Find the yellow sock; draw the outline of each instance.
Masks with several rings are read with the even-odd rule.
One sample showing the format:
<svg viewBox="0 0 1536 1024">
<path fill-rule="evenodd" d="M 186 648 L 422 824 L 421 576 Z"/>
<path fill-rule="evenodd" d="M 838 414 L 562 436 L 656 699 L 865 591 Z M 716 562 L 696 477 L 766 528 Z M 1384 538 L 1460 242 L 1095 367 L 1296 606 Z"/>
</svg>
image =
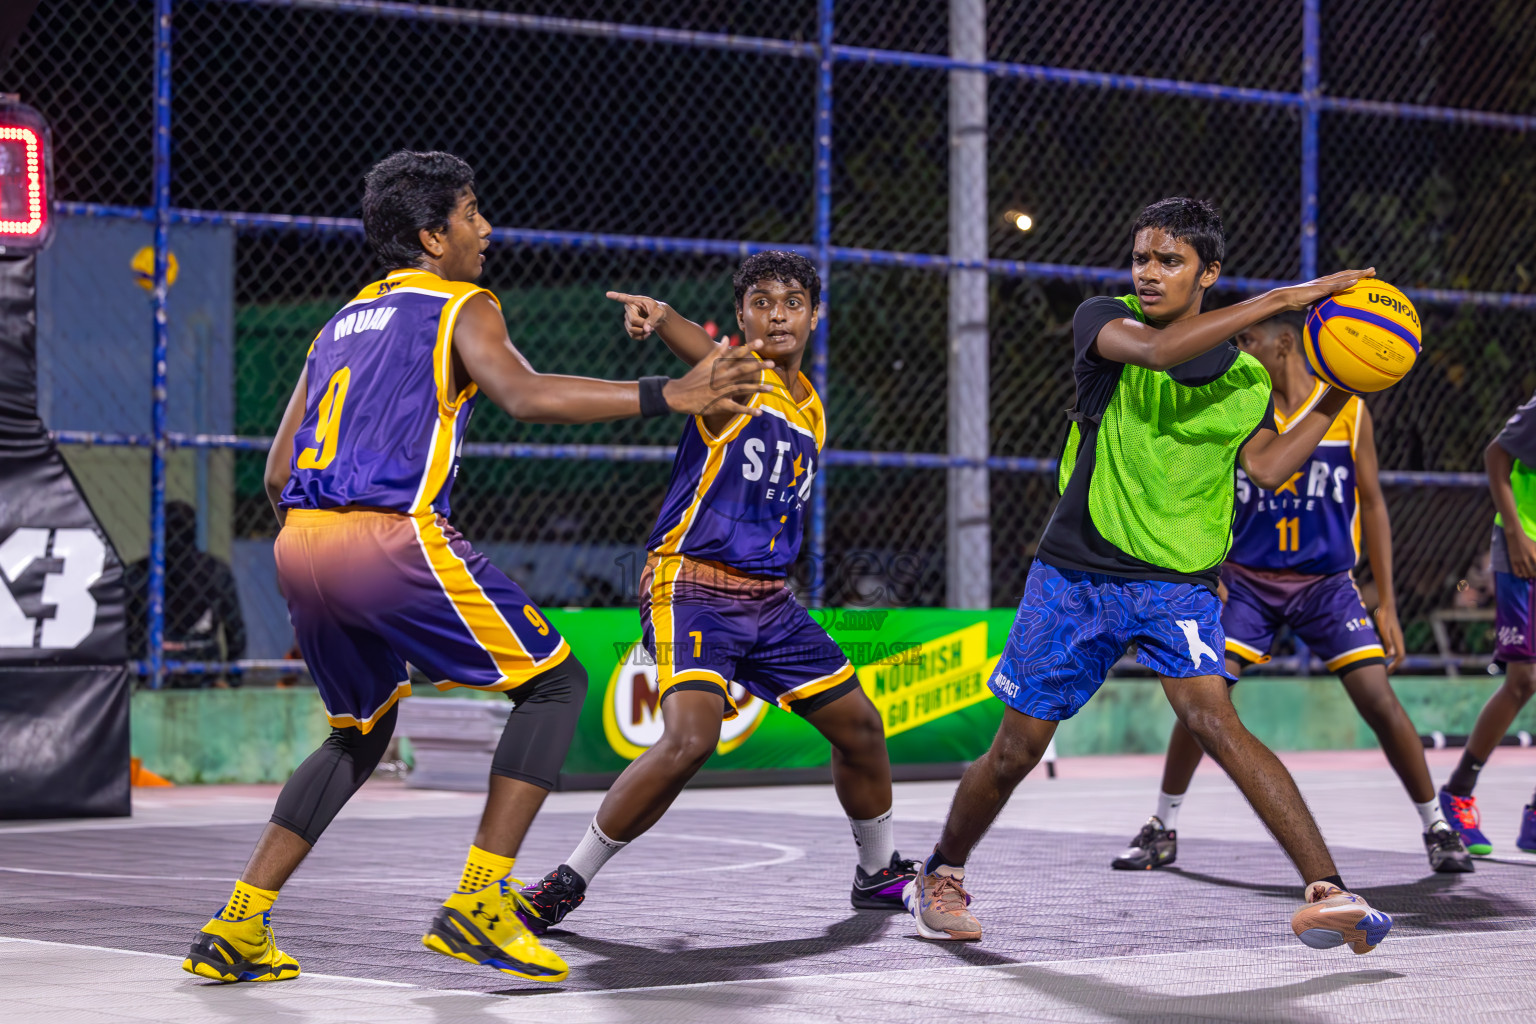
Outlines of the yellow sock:
<svg viewBox="0 0 1536 1024">
<path fill-rule="evenodd" d="M 233 892 L 226 906 L 218 915 L 220 919 L 231 922 L 241 921 L 270 910 L 279 894 L 277 891 L 269 891 L 252 886 L 242 880 L 236 882 Z"/>
<path fill-rule="evenodd" d="M 458 889 L 459 893 L 470 893 L 477 892 L 491 884 L 505 878 L 510 872 L 516 859 L 493 854 L 472 844 L 469 852 Z"/>
</svg>

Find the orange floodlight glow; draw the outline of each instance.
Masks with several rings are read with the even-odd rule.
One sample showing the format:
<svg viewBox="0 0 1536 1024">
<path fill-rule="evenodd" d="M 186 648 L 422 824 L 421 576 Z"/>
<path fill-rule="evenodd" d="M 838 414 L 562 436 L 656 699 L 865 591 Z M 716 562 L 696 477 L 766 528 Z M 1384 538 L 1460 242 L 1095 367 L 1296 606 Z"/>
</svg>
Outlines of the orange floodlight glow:
<svg viewBox="0 0 1536 1024">
<path fill-rule="evenodd" d="M 46 123 L 36 111 L 22 104 L 0 100 L 0 252 L 27 252 L 42 249 L 51 233 L 48 174 L 50 165 L 49 140 Z"/>
</svg>

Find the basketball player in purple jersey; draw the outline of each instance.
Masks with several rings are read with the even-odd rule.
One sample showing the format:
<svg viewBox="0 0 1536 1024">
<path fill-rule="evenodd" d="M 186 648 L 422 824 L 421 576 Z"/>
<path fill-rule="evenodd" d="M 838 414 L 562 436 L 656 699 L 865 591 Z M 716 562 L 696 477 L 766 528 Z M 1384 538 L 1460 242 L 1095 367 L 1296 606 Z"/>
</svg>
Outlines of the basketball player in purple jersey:
<svg viewBox="0 0 1536 1024">
<path fill-rule="evenodd" d="M 786 588 L 785 579 L 799 552 L 808 498 L 819 470 L 826 425 L 821 400 L 799 367 L 816 322 L 821 285 L 814 264 L 790 252 L 762 252 L 745 259 L 733 278 L 738 324 L 746 341 L 774 361 L 775 390 L 751 398 L 757 419 L 727 409 L 701 414 L 685 427 L 674 462 L 670 486 L 648 545 L 650 553 L 639 587 L 644 644 L 657 663 L 664 731 L 662 738 L 629 766 L 609 791 L 584 837 L 565 863 L 523 891 L 532 909 L 527 922 L 540 931 L 559 922 L 584 901 L 587 887 L 608 859 L 655 824 L 719 744 L 722 721 L 738 715 L 728 687 L 734 681 L 760 699 L 801 715 L 830 741 L 834 789 L 849 818 L 859 852 L 850 901 L 855 908 L 900 910 L 900 893 L 918 866 L 897 854 L 893 836 L 891 776 L 881 717 L 861 687 L 845 654 Z M 680 358 L 695 366 L 725 347 L 665 304 L 643 296 L 608 293 L 626 306 L 626 327 L 637 340 L 657 333 Z"/>
<path fill-rule="evenodd" d="M 1226 669 L 1235 678 L 1245 665 L 1266 663 L 1278 629 L 1285 624 L 1340 680 L 1364 720 L 1371 727 L 1419 814 L 1430 867 L 1441 874 L 1473 871 L 1471 857 L 1439 808 L 1418 732 L 1390 686 L 1388 670 L 1401 662 L 1405 647 L 1394 606 L 1390 524 L 1377 473 L 1378 464 L 1371 416 L 1360 398 L 1351 396 L 1306 464 L 1272 492 L 1261 489 L 1238 467 L 1232 547 L 1221 570 Z M 1283 435 L 1311 411 L 1328 389 L 1306 366 L 1302 343 L 1305 317 L 1288 311 L 1245 330 L 1236 339 L 1239 348 L 1256 357 L 1271 377 L 1276 426 Z M 1203 753 L 1189 729 L 1176 721 L 1171 735 L 1157 811 L 1111 867 L 1141 871 L 1174 863 L 1178 810 Z M 1376 629 L 1350 574 L 1359 558 L 1362 530 L 1380 596 Z"/>
<path fill-rule="evenodd" d="M 465 429 L 478 393 L 527 423 L 584 423 L 681 411 L 755 419 L 764 385 L 759 342 L 734 351 L 712 350 L 683 378 L 618 382 L 537 373 L 512 344 L 495 295 L 476 285 L 492 229 L 477 207 L 471 168 L 455 155 L 399 151 L 367 173 L 362 209 L 367 238 L 387 273 L 341 309 L 316 336 L 268 457 L 265 484 L 282 528 L 274 545 L 279 577 L 299 644 L 333 727 L 331 736 L 293 773 L 227 904 L 195 937 L 183 968 L 196 975 L 225 982 L 282 980 L 299 975 L 298 963 L 277 948 L 268 918 L 278 892 L 344 804 L 374 770 L 395 727 L 397 698 L 408 693 L 407 662 L 443 688 L 459 686 L 503 692 L 515 702 L 492 763 L 487 802 L 457 891 L 445 901 L 422 940 L 433 951 L 530 979 L 553 982 L 567 977 L 567 965 L 526 930 L 512 908 L 519 883 L 508 876 L 521 842 L 565 758 L 586 689 L 587 674 L 556 629 L 520 588 L 473 549 L 449 523 L 449 501 Z"/>
</svg>

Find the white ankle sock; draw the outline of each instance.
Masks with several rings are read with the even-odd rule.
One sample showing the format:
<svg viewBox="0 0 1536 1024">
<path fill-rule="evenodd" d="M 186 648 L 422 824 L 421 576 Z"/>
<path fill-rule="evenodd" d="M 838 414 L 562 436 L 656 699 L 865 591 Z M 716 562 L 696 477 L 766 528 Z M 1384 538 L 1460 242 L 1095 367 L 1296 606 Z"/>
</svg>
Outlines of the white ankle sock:
<svg viewBox="0 0 1536 1024">
<path fill-rule="evenodd" d="M 1420 817 L 1423 828 L 1426 831 L 1438 821 L 1443 821 L 1444 817 L 1439 805 L 1438 799 L 1432 799 L 1423 803 L 1415 803 L 1414 806 Z"/>
<path fill-rule="evenodd" d="M 1178 812 L 1186 794 L 1171 794 L 1160 791 L 1156 815 L 1162 823 L 1164 830 L 1176 831 Z"/>
<path fill-rule="evenodd" d="M 889 810 L 883 814 L 871 819 L 849 819 L 858 852 L 859 865 L 867 873 L 873 873 L 888 866 L 895 852 L 893 817 L 893 810 Z"/>
<path fill-rule="evenodd" d="M 614 840 L 604 834 L 594 818 L 579 844 L 565 863 L 589 885 L 595 875 L 608 860 L 629 844 Z"/>
</svg>

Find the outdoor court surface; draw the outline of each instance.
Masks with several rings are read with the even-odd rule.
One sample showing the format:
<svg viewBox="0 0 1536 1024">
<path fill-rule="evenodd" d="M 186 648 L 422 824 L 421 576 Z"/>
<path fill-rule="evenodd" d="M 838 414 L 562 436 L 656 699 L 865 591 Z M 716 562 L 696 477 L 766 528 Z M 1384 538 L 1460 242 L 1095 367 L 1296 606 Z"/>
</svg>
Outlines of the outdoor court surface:
<svg viewBox="0 0 1536 1024">
<path fill-rule="evenodd" d="M 371 782 L 327 834 L 277 902 L 273 925 L 305 975 L 281 984 L 223 986 L 194 979 L 178 968 L 193 931 L 220 906 L 270 809 L 277 787 L 196 787 L 136 791 L 134 819 L 0 823 L 0 1021 L 215 1021 L 637 1022 L 1011 1020 L 1078 1021 L 1529 1021 L 1536 1018 L 1536 858 L 1513 851 L 1518 815 L 1536 780 L 1536 750 L 1500 749 L 1478 788 L 1495 855 L 1468 877 L 1429 874 L 1412 808 L 1377 751 L 1287 755 L 1350 884 L 1396 918 L 1394 933 L 1371 955 L 1305 949 L 1288 929 L 1300 883 L 1229 782 L 1206 762 L 1182 811 L 1178 865 L 1158 873 L 1112 873 L 1107 864 L 1152 809 L 1160 757 L 1064 759 L 1058 779 L 1029 778 L 969 864 L 969 881 L 986 933 L 982 943 L 930 943 L 916 938 L 908 917 L 848 908 L 852 841 L 829 786 L 689 791 L 662 823 L 608 865 L 584 904 L 550 940 L 573 968 L 563 986 L 541 986 L 425 952 L 418 936 L 457 877 L 482 798 Z M 601 794 L 552 795 L 518 862 L 525 879 L 553 868 L 581 835 Z M 934 841 L 954 783 L 898 785 L 898 838 L 904 854 L 924 854 Z M 1446 777 L 1457 754 L 1431 752 L 1435 779 Z"/>
</svg>

